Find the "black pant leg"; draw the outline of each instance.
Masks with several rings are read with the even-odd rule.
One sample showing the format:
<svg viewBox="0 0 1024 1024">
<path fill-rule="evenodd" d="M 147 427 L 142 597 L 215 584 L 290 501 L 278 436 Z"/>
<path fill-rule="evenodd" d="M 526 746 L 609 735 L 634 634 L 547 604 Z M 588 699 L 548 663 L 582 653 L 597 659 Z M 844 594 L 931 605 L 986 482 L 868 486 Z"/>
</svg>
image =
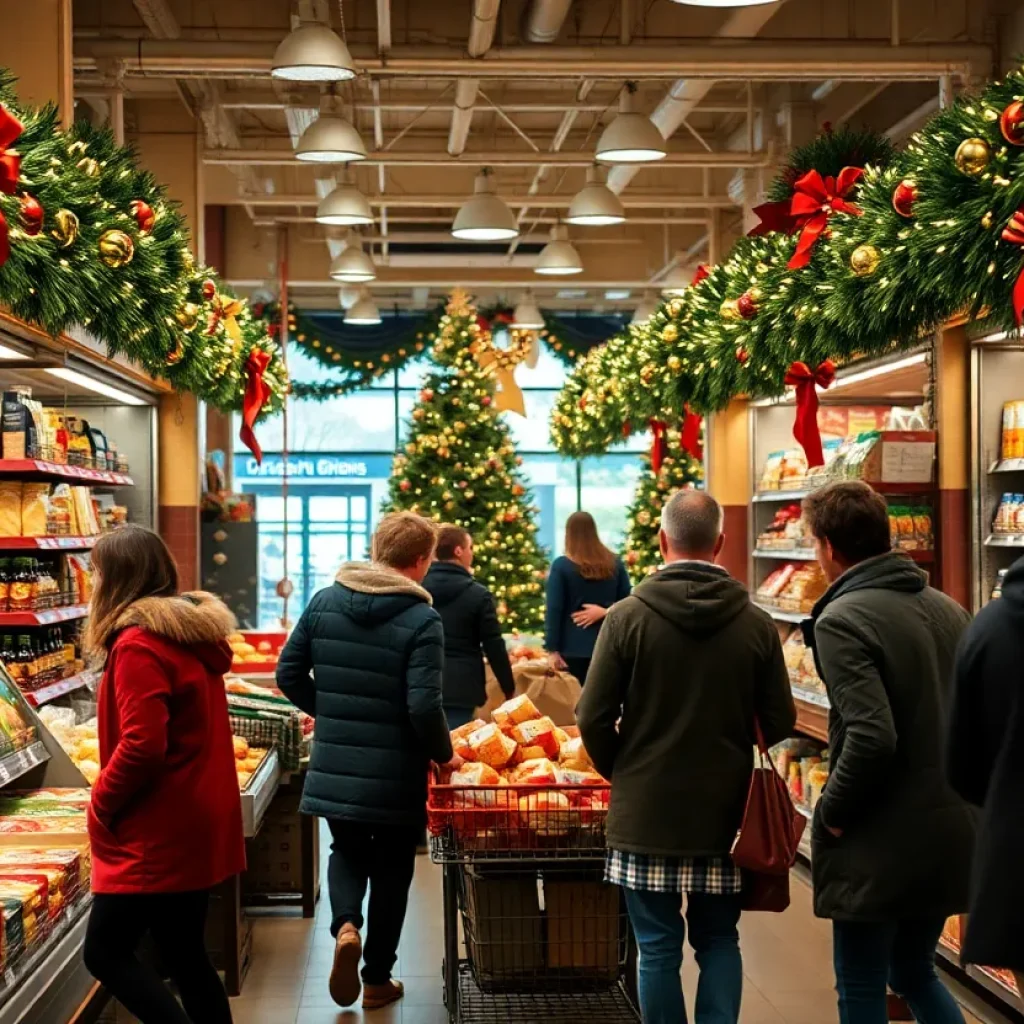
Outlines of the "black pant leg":
<svg viewBox="0 0 1024 1024">
<path fill-rule="evenodd" d="M 592 659 L 588 657 L 565 657 L 564 659 L 569 671 L 579 682 L 581 686 L 585 684 L 590 665 Z"/>
<path fill-rule="evenodd" d="M 369 877 L 370 895 L 364 958 L 363 979 L 366 984 L 383 984 L 388 981 L 395 963 L 408 903 L 408 895 L 416 865 L 416 850 L 421 838 L 418 826 L 378 826 L 373 829 L 372 854 Z"/>
<path fill-rule="evenodd" d="M 332 838 L 331 851 L 328 867 L 328 884 L 332 915 L 331 934 L 336 937 L 342 926 L 350 922 L 360 929 L 363 925 L 362 907 L 371 870 L 373 827 L 367 824 L 339 819 L 327 819 Z"/>
<path fill-rule="evenodd" d="M 87 968 L 121 1004 L 143 1024 L 193 1024 L 154 968 L 140 961 L 137 955 L 138 945 L 152 923 L 152 897 L 145 894 L 94 894 L 83 950 L 84 961 Z"/>
<path fill-rule="evenodd" d="M 207 889 L 191 892 L 160 894 L 153 897 L 154 910 L 150 930 L 162 961 L 178 990 L 183 1005 L 192 1024 L 232 1024 L 232 1016 L 226 991 L 208 956 L 205 944 L 205 930 L 210 893 Z"/>
</svg>

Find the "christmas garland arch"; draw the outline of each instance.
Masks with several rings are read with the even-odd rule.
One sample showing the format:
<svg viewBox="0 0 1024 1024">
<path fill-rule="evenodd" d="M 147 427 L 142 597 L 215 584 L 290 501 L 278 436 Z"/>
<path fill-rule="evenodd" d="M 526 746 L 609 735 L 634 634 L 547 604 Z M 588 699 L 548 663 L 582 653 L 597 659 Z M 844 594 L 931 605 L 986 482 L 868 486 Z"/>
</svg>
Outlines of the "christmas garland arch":
<svg viewBox="0 0 1024 1024">
<path fill-rule="evenodd" d="M 678 422 L 685 412 L 705 414 L 721 410 L 736 396 L 777 397 L 795 385 L 798 400 L 831 381 L 835 363 L 915 347 L 922 337 L 957 315 L 987 315 L 994 328 L 1017 332 L 1024 316 L 1024 74 L 1016 70 L 975 97 L 963 97 L 931 119 L 898 155 L 882 140 L 848 132 L 830 133 L 795 154 L 761 212 L 763 228 L 737 242 L 724 262 L 701 273 L 684 295 L 666 301 L 648 321 L 631 327 L 580 361 L 559 397 L 550 425 L 557 450 L 575 456 L 603 453 L 631 430 L 645 429 L 651 421 Z"/>
</svg>

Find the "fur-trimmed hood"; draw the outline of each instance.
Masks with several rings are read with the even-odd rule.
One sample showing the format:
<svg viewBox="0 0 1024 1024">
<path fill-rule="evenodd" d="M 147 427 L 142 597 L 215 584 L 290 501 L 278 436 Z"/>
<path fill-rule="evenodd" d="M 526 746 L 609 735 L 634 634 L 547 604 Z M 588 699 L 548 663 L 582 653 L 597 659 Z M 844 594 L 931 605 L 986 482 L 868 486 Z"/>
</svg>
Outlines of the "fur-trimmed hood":
<svg viewBox="0 0 1024 1024">
<path fill-rule="evenodd" d="M 150 597 L 139 600 L 124 610 L 115 627 L 118 632 L 137 627 L 184 647 L 190 648 L 213 672 L 224 673 L 231 668 L 231 652 L 225 640 L 236 628 L 235 617 L 225 604 L 212 594 L 205 592 L 192 592 L 174 597 Z"/>
<path fill-rule="evenodd" d="M 346 563 L 338 570 L 335 586 L 341 588 L 343 606 L 347 614 L 354 620 L 368 627 L 374 627 L 401 614 L 412 606 L 421 603 L 432 604 L 432 599 L 428 591 L 392 568 L 376 563 Z"/>
</svg>

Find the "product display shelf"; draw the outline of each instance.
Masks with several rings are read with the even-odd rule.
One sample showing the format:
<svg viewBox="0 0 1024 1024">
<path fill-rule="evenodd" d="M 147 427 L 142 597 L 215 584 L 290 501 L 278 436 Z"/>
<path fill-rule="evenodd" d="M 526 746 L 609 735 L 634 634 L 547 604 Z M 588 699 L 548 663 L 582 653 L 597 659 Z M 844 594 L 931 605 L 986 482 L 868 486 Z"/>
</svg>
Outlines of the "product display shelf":
<svg viewBox="0 0 1024 1024">
<path fill-rule="evenodd" d="M 1020 534 L 991 534 L 985 539 L 984 544 L 987 547 L 1015 548 L 1024 551 L 1024 533 Z"/>
<path fill-rule="evenodd" d="M 255 771 L 241 795 L 242 803 L 244 833 L 247 839 L 254 837 L 257 833 L 282 779 L 279 756 L 276 749 L 271 749 Z"/>
<path fill-rule="evenodd" d="M 120 487 L 134 487 L 134 479 L 127 474 L 107 470 L 103 470 L 31 459 L 0 459 L 0 478 L 62 482 L 71 481 L 96 485 L 106 485 Z"/>
<path fill-rule="evenodd" d="M 788 611 L 776 608 L 766 604 L 761 603 L 754 601 L 755 606 L 765 612 L 778 622 L 795 624 L 799 624 L 809 617 L 808 613 Z"/>
<path fill-rule="evenodd" d="M 1020 1015 L 1024 1015 L 1024 999 L 997 973 L 987 968 L 970 965 L 965 966 L 961 965 L 959 945 L 944 933 L 940 938 L 937 951 L 945 966 L 955 974 L 965 977 L 979 987 L 999 1004 L 1004 1004 Z"/>
<path fill-rule="evenodd" d="M 43 706 L 53 700 L 89 686 L 93 683 L 95 677 L 93 673 L 86 671 L 64 679 L 25 694 L 28 703 L 35 707 Z"/>
<path fill-rule="evenodd" d="M 769 549 L 757 548 L 752 552 L 754 559 L 768 559 L 792 561 L 814 561 L 816 557 L 813 549 Z"/>
<path fill-rule="evenodd" d="M 42 537 L 6 537 L 0 538 L 0 553 L 8 551 L 76 551 L 90 550 L 99 538 L 95 536 L 44 536 Z"/>
<path fill-rule="evenodd" d="M 0 630 L 11 628 L 39 626 L 50 626 L 86 618 L 88 614 L 88 604 L 75 605 L 38 611 L 10 612 L 0 612 Z"/>
</svg>

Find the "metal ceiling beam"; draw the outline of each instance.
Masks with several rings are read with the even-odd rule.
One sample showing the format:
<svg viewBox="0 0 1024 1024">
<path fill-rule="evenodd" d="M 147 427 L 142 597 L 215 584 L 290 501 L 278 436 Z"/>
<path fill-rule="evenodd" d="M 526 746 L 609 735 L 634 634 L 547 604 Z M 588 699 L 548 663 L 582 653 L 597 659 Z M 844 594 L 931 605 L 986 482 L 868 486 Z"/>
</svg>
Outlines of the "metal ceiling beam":
<svg viewBox="0 0 1024 1024">
<path fill-rule="evenodd" d="M 960 79 L 990 76 L 993 64 L 993 48 L 982 44 L 952 42 L 891 46 L 884 42 L 832 41 L 825 47 L 820 41 L 734 40 L 726 42 L 713 38 L 676 46 L 657 45 L 493 48 L 483 58 L 471 58 L 449 46 L 395 46 L 385 60 L 367 47 L 355 47 L 354 57 L 365 73 L 386 77 L 501 78 L 530 75 L 544 79 L 595 77 L 635 80 L 697 78 L 773 81 L 870 80 L 933 80 L 944 74 Z M 94 71 L 102 59 L 119 59 L 128 75 L 237 78 L 269 76 L 274 44 L 222 41 L 123 40 L 80 38 L 74 42 L 74 66 L 78 70 Z"/>
<path fill-rule="evenodd" d="M 737 205 L 728 195 L 710 196 L 679 194 L 630 194 L 621 200 L 626 209 L 686 209 L 731 208 Z M 407 194 L 372 196 L 367 197 L 372 206 L 385 206 L 395 209 L 409 209 L 438 207 L 456 209 L 464 202 L 465 196 L 461 192 L 457 195 L 424 194 L 420 195 Z M 319 201 L 316 196 L 303 194 L 284 194 L 248 193 L 218 201 L 220 205 L 285 206 L 292 207 L 316 206 Z M 502 198 L 511 208 L 537 206 L 537 198 L 528 196 L 510 196 L 504 193 Z M 572 201 L 572 195 L 544 196 L 543 203 L 546 208 L 566 209 Z"/>
<path fill-rule="evenodd" d="M 377 26 L 377 47 L 380 54 L 387 54 L 392 48 L 392 33 L 390 0 L 376 0 Z"/>
<path fill-rule="evenodd" d="M 447 147 L 449 154 L 456 155 L 464 152 L 472 122 L 474 106 L 479 88 L 479 79 L 468 77 L 460 79 L 456 84 L 454 102 L 450 123 Z M 478 60 L 486 54 L 493 42 L 500 6 L 500 0 L 473 0 L 473 9 L 467 47 L 468 57 Z"/>
<path fill-rule="evenodd" d="M 593 162 L 593 154 L 589 152 L 555 152 L 495 151 L 483 153 L 464 153 L 456 157 L 444 152 L 386 151 L 369 153 L 364 165 L 470 167 L 535 167 L 541 164 L 563 167 L 589 167 Z M 770 157 L 767 153 L 734 153 L 678 152 L 669 154 L 657 163 L 658 168 L 732 168 L 765 166 Z M 240 164 L 302 166 L 292 150 L 272 149 L 250 149 L 234 150 L 219 149 L 206 151 L 203 155 L 204 163 L 230 166 Z"/>
<path fill-rule="evenodd" d="M 536 292 L 545 291 L 634 288 L 643 289 L 651 286 L 646 279 L 598 279 L 562 278 L 556 281 L 547 281 L 532 272 L 532 257 L 530 263 L 524 263 L 522 275 L 515 277 L 494 278 L 492 270 L 486 267 L 468 268 L 477 270 L 476 274 L 465 273 L 453 275 L 450 268 L 440 268 L 441 272 L 435 276 L 389 276 L 385 268 L 377 268 L 384 271 L 369 288 L 413 288 L 422 286 L 451 288 L 456 285 L 482 287 L 492 290 L 508 288 L 517 289 L 527 285 Z M 316 279 L 288 279 L 289 290 L 332 290 L 337 293 L 338 282 L 325 278 Z M 231 278 L 226 283 L 233 288 L 245 289 L 266 288 L 266 278 Z M 510 272 L 519 268 L 509 267 Z"/>
<path fill-rule="evenodd" d="M 134 6 L 147 29 L 154 38 L 161 39 L 178 39 L 181 34 L 181 28 L 175 16 L 165 0 L 133 0 Z"/>
</svg>

